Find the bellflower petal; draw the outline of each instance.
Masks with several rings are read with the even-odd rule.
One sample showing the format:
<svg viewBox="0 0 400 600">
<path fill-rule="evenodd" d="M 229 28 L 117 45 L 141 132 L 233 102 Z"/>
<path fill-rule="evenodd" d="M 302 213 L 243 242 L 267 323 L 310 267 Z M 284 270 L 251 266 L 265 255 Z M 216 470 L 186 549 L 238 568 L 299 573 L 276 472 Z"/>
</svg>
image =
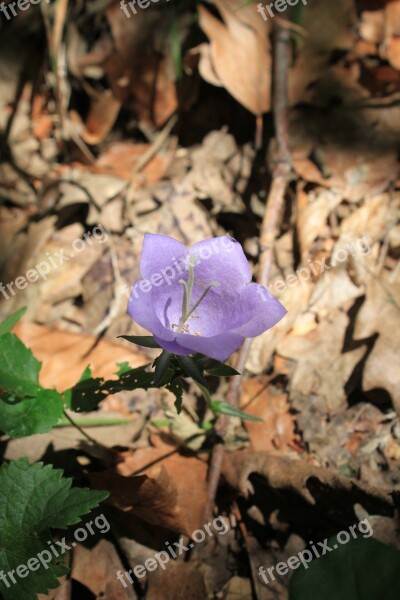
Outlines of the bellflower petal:
<svg viewBox="0 0 400 600">
<path fill-rule="evenodd" d="M 142 326 L 152 332 L 156 341 L 166 350 L 179 355 L 187 355 L 199 352 L 223 362 L 243 343 L 245 337 L 255 337 L 276 324 L 284 315 L 286 310 L 265 288 L 251 282 L 251 271 L 240 244 L 231 238 L 225 237 L 214 238 L 195 244 L 188 250 L 180 242 L 163 235 L 145 235 L 141 264 L 141 274 L 145 279 L 139 280 L 132 289 L 128 310 L 129 315 Z"/>
<path fill-rule="evenodd" d="M 244 337 L 234 332 L 228 332 L 212 337 L 206 337 L 194 336 L 182 334 L 178 334 L 177 341 L 183 346 L 190 349 L 190 353 L 201 353 L 220 361 L 224 361 L 236 350 L 241 346 L 244 340 Z"/>
<path fill-rule="evenodd" d="M 140 272 L 143 278 L 149 279 L 156 274 L 161 274 L 162 270 L 168 267 L 173 268 L 173 261 L 186 257 L 188 251 L 184 245 L 176 240 L 168 236 L 156 234 L 145 234 L 143 244 L 140 266 Z"/>
<path fill-rule="evenodd" d="M 264 287 L 254 283 L 250 283 L 243 291 L 241 295 L 240 302 L 243 312 L 243 316 L 246 320 L 241 326 L 235 327 L 234 331 L 245 337 L 255 337 L 277 324 L 285 315 L 287 311 L 277 299 Z"/>
<path fill-rule="evenodd" d="M 197 243 L 191 246 L 189 250 L 189 254 L 198 258 L 199 263 L 196 267 L 196 276 L 198 279 L 208 283 L 214 279 L 218 281 L 222 288 L 226 291 L 236 291 L 247 284 L 251 281 L 251 271 L 247 260 L 240 244 L 235 240 L 226 236 L 208 239 Z"/>
<path fill-rule="evenodd" d="M 151 296 L 155 294 L 153 289 L 148 296 L 144 294 L 140 294 L 140 290 L 136 289 L 142 280 L 139 280 L 132 290 L 128 304 L 128 313 L 133 320 L 146 329 L 150 330 L 153 334 L 162 336 L 166 340 L 173 340 L 175 336 L 173 332 L 165 327 L 155 314 L 153 303 L 151 300 Z"/>
<path fill-rule="evenodd" d="M 154 335 L 155 341 L 166 350 L 172 353 L 180 355 L 189 355 L 193 353 L 193 349 L 185 348 L 176 341 L 167 341 Z"/>
</svg>

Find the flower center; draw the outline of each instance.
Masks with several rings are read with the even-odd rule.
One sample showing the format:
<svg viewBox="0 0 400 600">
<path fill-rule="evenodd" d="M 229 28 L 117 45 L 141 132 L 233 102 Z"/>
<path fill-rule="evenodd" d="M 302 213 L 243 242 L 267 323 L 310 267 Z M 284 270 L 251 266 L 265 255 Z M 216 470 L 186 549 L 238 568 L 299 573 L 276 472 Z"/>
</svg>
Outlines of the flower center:
<svg viewBox="0 0 400 600">
<path fill-rule="evenodd" d="M 190 333 L 189 326 L 187 322 L 190 317 L 195 318 L 199 318 L 198 316 L 193 314 L 212 288 L 221 286 L 218 282 L 212 281 L 205 289 L 198 300 L 191 306 L 191 298 L 194 282 L 194 269 L 196 257 L 192 256 L 189 262 L 188 269 L 189 273 L 188 277 L 188 281 L 180 280 L 179 283 L 183 285 L 184 289 L 182 308 L 182 315 L 178 325 L 172 325 L 172 328 L 177 328 L 178 333 Z M 194 335 L 200 335 L 200 332 L 195 332 Z"/>
</svg>

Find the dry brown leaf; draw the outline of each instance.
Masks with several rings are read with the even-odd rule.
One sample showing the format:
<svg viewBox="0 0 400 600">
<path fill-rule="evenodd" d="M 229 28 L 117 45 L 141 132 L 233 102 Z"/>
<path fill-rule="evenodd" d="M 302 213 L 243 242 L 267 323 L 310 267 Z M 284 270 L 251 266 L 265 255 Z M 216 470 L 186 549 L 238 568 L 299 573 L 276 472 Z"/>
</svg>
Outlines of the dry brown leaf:
<svg viewBox="0 0 400 600">
<path fill-rule="evenodd" d="M 136 600 L 138 596 L 131 585 L 124 587 L 116 577 L 117 572 L 122 571 L 126 571 L 113 544 L 107 540 L 102 539 L 92 548 L 88 548 L 78 543 L 74 551 L 71 577 L 86 587 L 97 598 L 101 598 L 104 600 Z"/>
<path fill-rule="evenodd" d="M 204 582 L 204 578 L 198 564 L 191 562 L 186 563 L 174 561 L 170 563 L 165 571 L 156 570 L 149 578 L 149 587 L 145 600 L 185 600 L 203 600 L 208 597 Z"/>
<path fill-rule="evenodd" d="M 392 219 L 390 208 L 394 197 L 399 198 L 399 194 L 382 194 L 366 200 L 360 208 L 355 211 L 349 216 L 342 221 L 340 228 L 340 237 L 337 244 L 355 241 L 365 237 L 371 245 L 377 241 L 382 239 Z"/>
<path fill-rule="evenodd" d="M 348 316 L 339 310 L 335 310 L 314 329 L 305 335 L 289 335 L 277 345 L 277 352 L 284 357 L 297 362 L 290 384 L 291 393 L 298 393 L 306 397 L 313 394 L 324 397 L 328 410 L 334 412 L 345 407 L 347 397 L 345 386 L 356 366 L 366 352 L 366 348 L 362 347 L 347 353 L 342 352 L 345 333 L 349 322 Z"/>
<path fill-rule="evenodd" d="M 303 262 L 307 258 L 312 245 L 317 238 L 325 237 L 329 237 L 330 233 L 327 223 L 328 216 L 340 203 L 342 199 L 340 194 L 325 190 L 320 190 L 316 193 L 308 193 L 304 192 L 304 184 L 299 184 L 297 195 L 298 203 L 298 212 L 297 225 L 299 240 Z"/>
<path fill-rule="evenodd" d="M 354 339 L 362 339 L 370 337 L 377 333 L 380 337 L 375 341 L 372 351 L 369 355 L 364 367 L 362 384 L 364 390 L 371 393 L 378 401 L 382 396 L 382 390 L 386 390 L 392 400 L 395 409 L 400 415 L 400 357 L 399 353 L 400 341 L 400 308 L 398 301 L 400 294 L 400 282 L 390 282 L 383 278 L 371 277 L 367 285 L 366 299 L 357 316 L 354 332 Z"/>
<path fill-rule="evenodd" d="M 168 30 L 165 26 L 165 16 L 163 11 L 149 9 L 138 11 L 134 18 L 127 19 L 118 3 L 112 3 L 106 10 L 106 16 L 110 25 L 116 50 L 110 54 L 104 63 L 104 69 L 115 97 L 125 103 L 133 97 L 133 107 L 137 114 L 139 119 L 160 126 L 177 110 L 178 103 L 172 61 L 168 53 L 170 46 L 170 41 L 168 37 Z M 185 21 L 185 15 L 177 17 L 176 25 L 179 31 Z M 149 31 L 156 32 L 149 40 Z M 143 48 L 148 49 L 144 55 Z"/>
<path fill-rule="evenodd" d="M 97 161 L 93 172 L 109 174 L 131 182 L 135 174 L 135 168 L 139 160 L 150 148 L 150 144 L 133 144 L 129 142 L 118 142 L 110 145 L 104 150 Z M 171 159 L 167 156 L 159 156 L 155 155 L 140 171 L 140 175 L 144 177 L 146 185 L 150 185 L 160 180 L 165 174 Z"/>
<path fill-rule="evenodd" d="M 252 4 L 242 7 L 240 11 L 234 10 L 240 7 L 240 2 L 228 0 L 213 0 L 223 18 L 224 22 L 220 21 L 207 10 L 203 5 L 199 5 L 200 25 L 210 40 L 210 50 L 204 51 L 204 47 L 200 48 L 202 59 L 202 74 L 215 72 L 218 78 L 233 97 L 255 115 L 260 115 L 270 109 L 270 79 L 271 59 L 270 44 L 268 34 L 269 27 L 256 12 L 256 7 Z M 210 58 L 212 63 L 206 69 L 205 64 Z M 209 82 L 213 83 L 213 76 Z"/>
<path fill-rule="evenodd" d="M 394 506 L 391 491 L 373 487 L 350 478 L 338 475 L 336 471 L 311 465 L 301 461 L 293 460 L 266 452 L 239 451 L 229 454 L 225 454 L 222 473 L 232 487 L 247 497 L 252 488 L 249 477 L 252 473 L 257 473 L 263 476 L 270 487 L 279 490 L 290 490 L 300 495 L 309 504 L 315 505 L 319 494 L 323 488 L 327 490 L 341 490 L 355 496 L 354 501 L 362 503 L 369 497 L 375 503 L 375 507 L 386 512 Z M 313 485 L 313 481 L 319 481 L 319 486 Z"/>
<path fill-rule="evenodd" d="M 37 358 L 43 362 L 40 378 L 40 383 L 45 387 L 54 387 L 60 391 L 67 389 L 77 382 L 89 363 L 92 367 L 94 377 L 112 378 L 117 370 L 116 364 L 127 361 L 133 368 L 145 365 L 148 361 L 145 356 L 138 351 L 126 348 L 117 343 L 102 339 L 91 352 L 87 354 L 94 345 L 97 339 L 93 336 L 82 334 L 75 334 L 45 327 L 22 321 L 16 327 L 14 331 L 33 352 Z"/>
<path fill-rule="evenodd" d="M 326 171 L 329 175 L 325 176 L 320 169 L 310 157 L 311 153 L 311 147 L 296 150 L 293 155 L 293 165 L 296 171 L 304 180 L 318 184 L 336 191 L 348 200 L 355 202 L 366 196 L 374 195 L 383 191 L 391 181 L 395 181 L 398 170 L 398 165 L 395 153 L 391 150 L 383 151 L 378 155 L 373 148 L 366 146 L 367 149 L 360 150 L 338 147 L 333 144 L 324 146 L 321 153 Z"/>
<path fill-rule="evenodd" d="M 91 102 L 90 110 L 86 119 L 85 128 L 82 134 L 83 139 L 89 144 L 98 144 L 105 139 L 112 129 L 118 116 L 121 106 L 121 102 L 115 98 L 111 90 L 105 90 L 103 93 L 94 95 Z"/>
<path fill-rule="evenodd" d="M 207 474 L 207 463 L 198 458 L 181 455 L 174 446 L 168 445 L 155 438 L 156 447 L 138 449 L 123 455 L 124 460 L 117 467 L 118 473 L 127 477 L 140 470 L 144 469 L 155 461 L 164 467 L 177 493 L 177 506 L 185 515 L 185 521 L 190 533 L 202 525 L 203 511 L 207 496 L 206 482 Z M 145 469 L 144 473 L 149 474 L 150 470 Z"/>
<path fill-rule="evenodd" d="M 281 450 L 283 451 L 292 448 L 295 440 L 295 421 L 293 416 L 289 412 L 290 407 L 287 398 L 287 394 L 273 394 L 268 386 L 268 378 L 263 377 L 245 380 L 242 389 L 243 390 L 240 408 L 247 413 L 257 417 L 263 419 L 263 422 L 243 421 L 249 436 L 252 448 L 255 451 Z"/>
<path fill-rule="evenodd" d="M 165 466 L 161 463 L 148 469 L 146 474 L 128 477 L 121 475 L 113 469 L 97 473 L 90 474 L 90 480 L 94 489 L 106 489 L 111 493 L 106 502 L 124 513 L 124 517 L 136 517 L 152 525 L 165 528 L 180 534 L 190 536 L 191 532 L 188 525 L 185 513 L 178 503 L 178 491 Z M 128 524 L 129 519 L 125 519 Z"/>
<path fill-rule="evenodd" d="M 224 600 L 252 600 L 253 596 L 251 580 L 243 577 L 235 576 L 229 581 L 224 590 L 226 594 L 224 597 Z"/>
<path fill-rule="evenodd" d="M 273 287 L 274 281 L 272 281 L 271 291 L 285 307 L 288 311 L 284 318 L 274 327 L 268 331 L 254 339 L 250 352 L 246 367 L 251 373 L 258 374 L 262 373 L 268 366 L 278 345 L 292 328 L 297 320 L 307 308 L 314 288 L 314 285 L 309 281 L 304 282 L 294 287 L 286 287 L 281 294 L 277 294 Z M 283 279 L 279 276 L 279 280 Z"/>
</svg>

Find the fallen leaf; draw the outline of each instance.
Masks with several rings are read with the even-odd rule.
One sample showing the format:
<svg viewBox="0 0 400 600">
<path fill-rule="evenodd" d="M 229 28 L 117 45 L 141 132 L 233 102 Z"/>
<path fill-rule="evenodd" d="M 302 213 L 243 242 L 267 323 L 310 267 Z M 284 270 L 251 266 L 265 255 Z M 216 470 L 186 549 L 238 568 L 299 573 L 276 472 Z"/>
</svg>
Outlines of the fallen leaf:
<svg viewBox="0 0 400 600">
<path fill-rule="evenodd" d="M 92 368 L 94 377 L 101 377 L 108 378 L 113 377 L 118 369 L 116 363 L 128 362 L 133 368 L 141 366 L 148 362 L 145 356 L 138 351 L 126 348 L 117 343 L 101 339 L 95 347 L 96 337 L 84 334 L 75 334 L 22 321 L 16 327 L 14 331 L 33 352 L 38 359 L 44 362 L 40 376 L 40 384 L 46 387 L 54 387 L 58 390 L 62 391 L 75 384 L 80 378 L 85 368 L 90 364 Z M 88 350 L 93 349 L 88 355 Z"/>
<path fill-rule="evenodd" d="M 120 474 L 113 469 L 89 475 L 93 489 L 106 489 L 111 493 L 106 502 L 124 513 L 125 521 L 129 523 L 128 517 L 137 517 L 145 522 L 158 527 L 162 527 L 180 534 L 190 536 L 191 532 L 188 527 L 185 513 L 178 504 L 178 492 L 165 467 L 163 464 L 150 467 L 145 474 L 127 477 Z"/>
<path fill-rule="evenodd" d="M 207 475 L 207 465 L 205 461 L 193 456 L 185 456 L 179 453 L 178 449 L 173 446 L 163 443 L 156 437 L 152 440 L 156 443 L 156 447 L 138 449 L 121 456 L 123 460 L 117 467 L 118 473 L 126 477 L 140 471 L 150 476 L 149 465 L 155 462 L 163 467 L 171 484 L 176 491 L 177 495 L 176 503 L 180 514 L 184 514 L 185 526 L 190 533 L 202 525 L 203 512 L 207 497 L 206 481 Z"/>
<path fill-rule="evenodd" d="M 284 451 L 292 448 L 295 438 L 295 423 L 294 416 L 289 413 L 290 408 L 286 394 L 273 394 L 268 384 L 268 378 L 264 377 L 245 379 L 242 388 L 242 395 L 240 407 L 244 412 L 263 419 L 263 422 L 253 422 L 245 420 L 244 425 L 248 433 L 250 440 L 252 449 L 256 451 L 269 450 L 280 450 Z"/>
<path fill-rule="evenodd" d="M 96 162 L 96 166 L 94 172 L 109 174 L 130 181 L 139 176 L 135 172 L 135 167 L 140 159 L 150 148 L 150 144 L 133 144 L 129 142 L 118 142 L 110 145 L 104 150 Z M 170 162 L 170 157 L 155 155 L 140 171 L 140 175 L 144 177 L 146 185 L 150 185 L 160 180 L 165 174 Z"/>
<path fill-rule="evenodd" d="M 384 514 L 390 513 L 394 506 L 393 500 L 390 489 L 386 490 L 374 487 L 359 481 L 346 477 L 338 475 L 335 470 L 314 466 L 298 460 L 291 460 L 285 457 L 273 455 L 269 452 L 254 452 L 245 450 L 229 454 L 225 454 L 222 471 L 223 475 L 232 487 L 247 497 L 253 488 L 249 478 L 250 474 L 256 473 L 264 477 L 268 485 L 273 489 L 293 491 L 304 499 L 308 504 L 315 505 L 319 496 L 324 490 L 327 492 L 336 490 L 353 495 L 354 501 L 366 506 L 366 502 L 373 503 L 375 510 Z"/>
<path fill-rule="evenodd" d="M 390 396 L 396 411 L 400 415 L 400 362 L 399 349 L 400 339 L 399 335 L 400 327 L 400 307 L 396 300 L 400 295 L 400 286 L 397 281 L 390 283 L 386 278 L 371 277 L 368 282 L 367 287 L 366 299 L 357 316 L 354 331 L 354 339 L 366 339 L 378 333 L 378 337 L 364 365 L 362 384 L 364 390 L 377 399 L 382 398 L 382 390 L 386 391 Z"/>
<path fill-rule="evenodd" d="M 121 102 L 115 98 L 111 90 L 107 90 L 98 94 L 94 94 L 91 103 L 88 115 L 86 119 L 85 128 L 82 134 L 83 139 L 89 144 L 98 144 L 105 139 L 112 129 L 115 123 L 121 108 Z"/>
<path fill-rule="evenodd" d="M 73 580 L 78 581 L 89 590 L 97 598 L 101 598 L 105 600 L 137 600 L 137 596 L 133 586 L 129 584 L 125 588 L 116 577 L 117 572 L 126 570 L 123 565 L 113 544 L 107 540 L 102 539 L 93 548 L 88 548 L 78 543 L 74 550 L 71 576 Z"/>
<path fill-rule="evenodd" d="M 366 352 L 366 347 L 361 347 L 349 352 L 342 353 L 345 334 L 349 321 L 348 316 L 339 310 L 331 312 L 317 327 L 305 335 L 289 335 L 277 345 L 277 352 L 287 359 L 297 362 L 290 384 L 291 394 L 297 393 L 306 397 L 313 394 L 324 397 L 328 410 L 334 412 L 346 406 L 347 394 L 345 387 L 354 369 Z"/>
<path fill-rule="evenodd" d="M 215 73 L 220 81 L 233 97 L 256 116 L 268 111 L 270 107 L 270 79 L 271 59 L 270 44 L 268 35 L 269 27 L 256 12 L 256 8 L 252 3 L 245 6 L 239 1 L 213 0 L 213 4 L 217 7 L 223 17 L 223 23 L 210 13 L 203 5 L 199 5 L 200 26 L 210 39 L 210 50 L 201 45 L 200 50 L 202 58 L 202 74 Z M 206 67 L 208 59 L 211 63 Z M 208 80 L 213 84 L 212 77 Z M 241 7 L 240 11 L 236 10 Z"/>
</svg>

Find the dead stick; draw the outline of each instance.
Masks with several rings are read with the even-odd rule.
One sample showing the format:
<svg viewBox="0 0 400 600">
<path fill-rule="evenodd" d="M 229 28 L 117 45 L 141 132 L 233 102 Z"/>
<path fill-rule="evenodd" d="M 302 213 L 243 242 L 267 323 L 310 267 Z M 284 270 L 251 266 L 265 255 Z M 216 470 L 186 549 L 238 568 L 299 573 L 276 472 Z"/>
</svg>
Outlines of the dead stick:
<svg viewBox="0 0 400 600">
<path fill-rule="evenodd" d="M 260 240 L 260 264 L 258 280 L 262 285 L 267 286 L 273 258 L 274 243 L 279 231 L 284 204 L 284 200 L 291 170 L 291 160 L 289 148 L 288 109 L 287 77 L 290 61 L 290 32 L 288 27 L 275 23 L 273 82 L 273 109 L 277 149 L 276 156 L 272 170 L 273 179 L 267 202 L 261 229 Z M 226 433 L 228 422 L 228 416 L 220 416 L 216 426 L 217 442 L 214 447 L 212 454 L 208 479 L 208 496 L 204 514 L 205 523 L 212 513 L 219 482 L 224 451 L 223 441 Z M 241 376 L 232 379 L 227 396 L 227 402 L 232 405 L 236 405 L 238 400 L 241 388 Z M 247 339 L 241 349 L 235 367 L 239 372 L 243 374 L 251 346 L 252 339 Z"/>
</svg>

